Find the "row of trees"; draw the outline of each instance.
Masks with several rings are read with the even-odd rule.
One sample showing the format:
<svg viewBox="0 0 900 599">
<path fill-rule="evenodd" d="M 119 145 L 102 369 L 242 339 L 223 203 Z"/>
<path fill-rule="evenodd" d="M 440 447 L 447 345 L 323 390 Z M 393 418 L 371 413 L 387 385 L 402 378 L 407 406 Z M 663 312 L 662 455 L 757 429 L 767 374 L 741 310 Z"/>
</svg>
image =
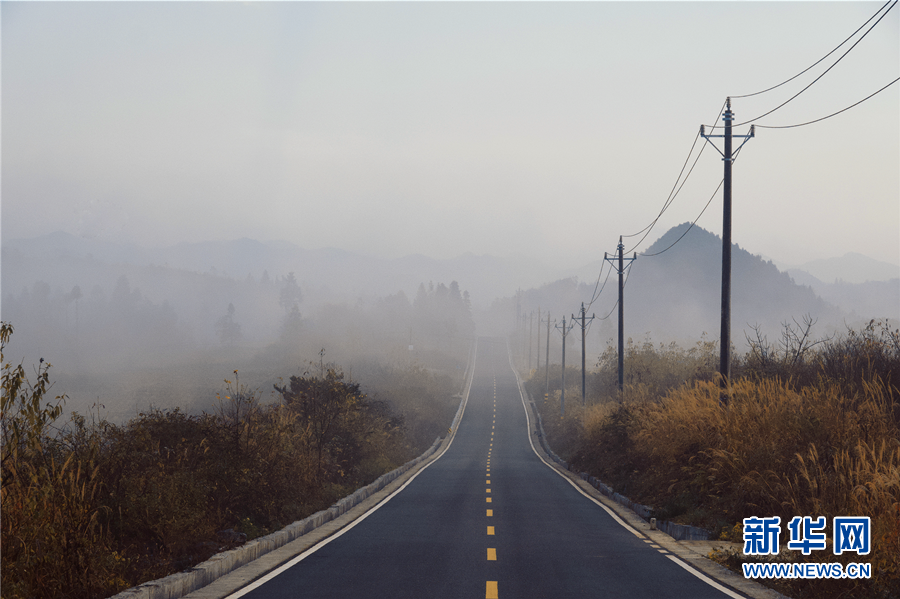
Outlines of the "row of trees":
<svg viewBox="0 0 900 599">
<path fill-rule="evenodd" d="M 143 290 L 133 285 L 127 275 L 121 274 L 109 288 L 97 283 L 88 289 L 76 284 L 70 289 L 54 288 L 44 281 L 38 281 L 16 293 L 6 292 L 3 299 L 4 318 L 15 323 L 26 335 L 17 339 L 15 345 L 21 355 L 38 354 L 62 357 L 67 368 L 104 369 L 138 363 L 161 363 L 196 352 L 198 348 L 218 344 L 228 347 L 249 343 L 257 345 L 272 341 L 284 330 L 298 327 L 303 296 L 293 272 L 274 280 L 264 277 L 262 281 L 251 280 L 240 282 L 207 274 L 186 273 L 158 267 L 151 269 L 141 277 L 159 281 L 162 285 Z"/>
</svg>

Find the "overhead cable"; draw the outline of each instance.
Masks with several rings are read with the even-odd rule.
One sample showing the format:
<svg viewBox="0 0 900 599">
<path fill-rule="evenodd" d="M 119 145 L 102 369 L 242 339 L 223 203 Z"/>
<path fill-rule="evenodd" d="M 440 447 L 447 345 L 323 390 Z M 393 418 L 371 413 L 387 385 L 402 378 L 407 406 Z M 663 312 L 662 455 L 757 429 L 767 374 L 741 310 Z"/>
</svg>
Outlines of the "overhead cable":
<svg viewBox="0 0 900 599">
<path fill-rule="evenodd" d="M 813 64 L 794 76 L 776 85 L 760 91 L 748 94 L 740 95 L 732 95 L 731 98 L 733 99 L 750 97 L 762 94 L 782 86 L 809 71 L 827 58 L 850 40 L 884 9 L 893 0 L 889 0 L 884 5 L 855 31 L 848 37 L 832 50 Z"/>
<path fill-rule="evenodd" d="M 622 235 L 622 237 L 633 237 L 638 235 L 644 233 L 643 237 L 625 253 L 630 253 L 636 250 L 646 238 L 663 214 L 682 190 L 687 180 L 691 175 L 705 148 L 706 144 L 702 146 L 689 171 L 682 181 L 682 176 L 693 152 L 700 135 L 698 133 L 694 140 L 688 155 L 684 163 L 677 179 L 667 199 L 658 215 L 651 221 L 649 225 L 634 234 L 626 235 Z M 727 101 L 727 99 L 718 111 L 717 116 L 721 113 Z"/>
<path fill-rule="evenodd" d="M 815 84 L 851 52 L 897 4 L 899 0 L 894 0 L 890 6 L 868 30 L 827 69 L 820 75 L 805 87 L 781 104 L 759 116 L 741 123 L 733 124 L 732 127 L 736 127 L 752 123 L 773 113 L 788 104 Z M 723 125 L 706 126 L 714 129 L 719 128 L 724 128 Z"/>
<path fill-rule="evenodd" d="M 663 250 L 653 253 L 642 253 L 641 256 L 648 257 L 657 256 L 669 250 L 681 240 L 693 227 L 708 207 L 720 189 L 724 182 L 724 178 L 723 178 L 700 213 L 680 237 L 674 242 Z"/>
<path fill-rule="evenodd" d="M 840 114 L 862 103 L 880 93 L 889 87 L 900 81 L 900 77 L 898 77 L 877 91 L 859 101 L 836 112 L 824 117 L 807 122 L 790 125 L 776 126 L 754 125 L 759 128 L 776 129 L 782 129 L 799 127 L 819 122 Z"/>
</svg>

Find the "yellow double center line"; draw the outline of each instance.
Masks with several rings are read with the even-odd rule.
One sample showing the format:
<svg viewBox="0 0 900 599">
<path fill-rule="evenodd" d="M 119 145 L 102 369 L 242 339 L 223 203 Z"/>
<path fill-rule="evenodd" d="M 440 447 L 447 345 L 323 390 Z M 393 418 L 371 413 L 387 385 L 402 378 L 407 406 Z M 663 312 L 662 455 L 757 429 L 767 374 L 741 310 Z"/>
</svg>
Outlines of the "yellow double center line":
<svg viewBox="0 0 900 599">
<path fill-rule="evenodd" d="M 496 379 L 494 383 L 493 415 L 489 450 L 488 455 L 486 473 L 486 503 L 492 503 L 491 491 L 490 468 L 490 463 L 494 437 L 494 433 L 496 421 Z M 487 580 L 486 583 L 486 599 L 499 599 L 498 590 L 498 581 Z M 497 553 L 496 548 L 489 547 L 487 550 L 487 561 L 497 561 Z M 491 537 L 495 536 L 495 526 L 487 526 L 487 536 Z M 487 509 L 486 516 L 489 518 L 493 517 L 493 509 Z"/>
</svg>

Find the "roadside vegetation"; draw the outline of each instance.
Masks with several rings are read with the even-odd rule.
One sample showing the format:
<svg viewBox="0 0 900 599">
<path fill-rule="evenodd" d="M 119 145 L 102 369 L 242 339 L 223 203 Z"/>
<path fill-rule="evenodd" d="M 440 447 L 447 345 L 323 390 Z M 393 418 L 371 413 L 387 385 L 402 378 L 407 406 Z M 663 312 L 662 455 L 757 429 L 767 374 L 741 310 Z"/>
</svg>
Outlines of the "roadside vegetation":
<svg viewBox="0 0 900 599">
<path fill-rule="evenodd" d="M 310 365 L 310 371 L 274 383 L 275 401 L 262 401 L 262 391 L 242 384 L 236 370 L 225 380 L 212 412 L 148 409 L 122 424 L 114 424 L 95 414 L 63 416 L 64 396 L 53 396 L 49 364 L 42 360 L 33 374 L 6 362 L 1 353 L 13 334 L 12 326 L 3 322 L 0 326 L 0 361 L 2 365 L 2 486 L 0 490 L 0 516 L 2 520 L 2 596 L 10 598 L 104 598 L 134 585 L 186 569 L 233 545 L 271 532 L 322 509 L 424 451 L 446 429 L 458 404 L 462 378 L 457 359 L 446 357 L 448 374 L 410 362 L 398 367 L 369 366 L 366 389 L 334 364 Z"/>
<path fill-rule="evenodd" d="M 610 347 L 588 377 L 586 407 L 581 406 L 580 372 L 573 369 L 566 375 L 565 418 L 560 417 L 560 368 L 550 369 L 548 398 L 544 371 L 534 373 L 526 385 L 541 410 L 544 427 L 552 448 L 576 470 L 589 472 L 633 500 L 655 507 L 657 518 L 705 527 L 719 539 L 742 542 L 742 518 L 781 516 L 781 562 L 871 562 L 872 580 L 780 580 L 771 585 L 795 599 L 900 597 L 900 332 L 884 322 L 871 321 L 866 327 L 823 340 L 810 339 L 811 321 L 786 325 L 779 343 L 770 343 L 759 334 L 750 340 L 750 352 L 734 360 L 732 386 L 724 403 L 717 376 L 718 346 L 705 340 L 690 348 L 629 343 L 626 350 L 624 392 L 617 393 L 616 350 Z M 869 556 L 833 556 L 831 542 L 832 516 L 870 516 L 873 548 Z M 788 523 L 795 516 L 827 517 L 828 548 L 805 557 L 799 551 L 787 551 Z M 738 552 L 719 552 L 713 557 L 737 570 L 745 557 Z"/>
</svg>

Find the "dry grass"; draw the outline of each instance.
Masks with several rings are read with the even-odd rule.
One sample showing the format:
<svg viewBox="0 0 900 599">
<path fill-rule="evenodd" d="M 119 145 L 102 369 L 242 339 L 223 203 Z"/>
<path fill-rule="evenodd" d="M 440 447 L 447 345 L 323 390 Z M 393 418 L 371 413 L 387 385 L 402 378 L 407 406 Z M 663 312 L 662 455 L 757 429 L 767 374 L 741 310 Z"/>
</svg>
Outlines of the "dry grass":
<svg viewBox="0 0 900 599">
<path fill-rule="evenodd" d="M 793 362 L 797 377 L 792 377 L 789 365 L 760 364 L 759 356 L 741 362 L 726 406 L 720 402 L 721 389 L 702 371 L 675 387 L 660 369 L 685 354 L 662 347 L 655 358 L 646 344 L 636 355 L 642 368 L 651 369 L 618 396 L 595 396 L 596 405 L 570 415 L 578 424 L 560 422 L 547 431 L 552 445 L 562 447 L 561 456 L 633 499 L 654 506 L 659 517 L 707 527 L 725 538 L 740 541 L 741 519 L 752 516 L 780 516 L 784 524 L 796 516 L 826 517 L 829 525 L 833 516 L 867 516 L 871 517 L 873 553 L 854 559 L 872 563 L 874 578 L 869 581 L 796 581 L 782 588 L 793 597 L 867 597 L 900 596 L 900 391 L 896 385 L 900 371 L 900 335 L 884 326 L 880 333 L 872 322 L 863 331 L 825 342 Z M 828 550 L 808 559 L 819 561 L 841 561 Z M 672 363 L 672 372 L 685 372 L 683 359 Z M 787 561 L 802 561 L 800 552 L 788 552 Z"/>
<path fill-rule="evenodd" d="M 7 323 L 0 323 L 0 361 L 2 369 L 0 524 L 3 532 L 1 591 L 5 598 L 103 598 L 136 584 L 170 574 L 199 563 L 231 542 L 219 539 L 216 531 L 232 528 L 254 538 L 329 506 L 336 500 L 418 454 L 444 429 L 453 411 L 441 422 L 459 382 L 419 368 L 383 373 L 378 386 L 387 390 L 385 400 L 373 399 L 331 365 L 325 377 L 293 377 L 281 390 L 283 401 L 261 405 L 260 394 L 235 380 L 227 382 L 215 414 L 190 415 L 178 410 L 149 410 L 121 425 L 76 414 L 60 423 L 62 397 L 50 400 L 49 364 L 42 363 L 33 382 L 22 368 L 3 362 L 2 350 L 13 331 Z M 406 436 L 402 420 L 389 405 L 391 389 L 406 385 L 430 392 L 425 396 L 411 395 L 400 402 L 416 436 Z"/>
</svg>

